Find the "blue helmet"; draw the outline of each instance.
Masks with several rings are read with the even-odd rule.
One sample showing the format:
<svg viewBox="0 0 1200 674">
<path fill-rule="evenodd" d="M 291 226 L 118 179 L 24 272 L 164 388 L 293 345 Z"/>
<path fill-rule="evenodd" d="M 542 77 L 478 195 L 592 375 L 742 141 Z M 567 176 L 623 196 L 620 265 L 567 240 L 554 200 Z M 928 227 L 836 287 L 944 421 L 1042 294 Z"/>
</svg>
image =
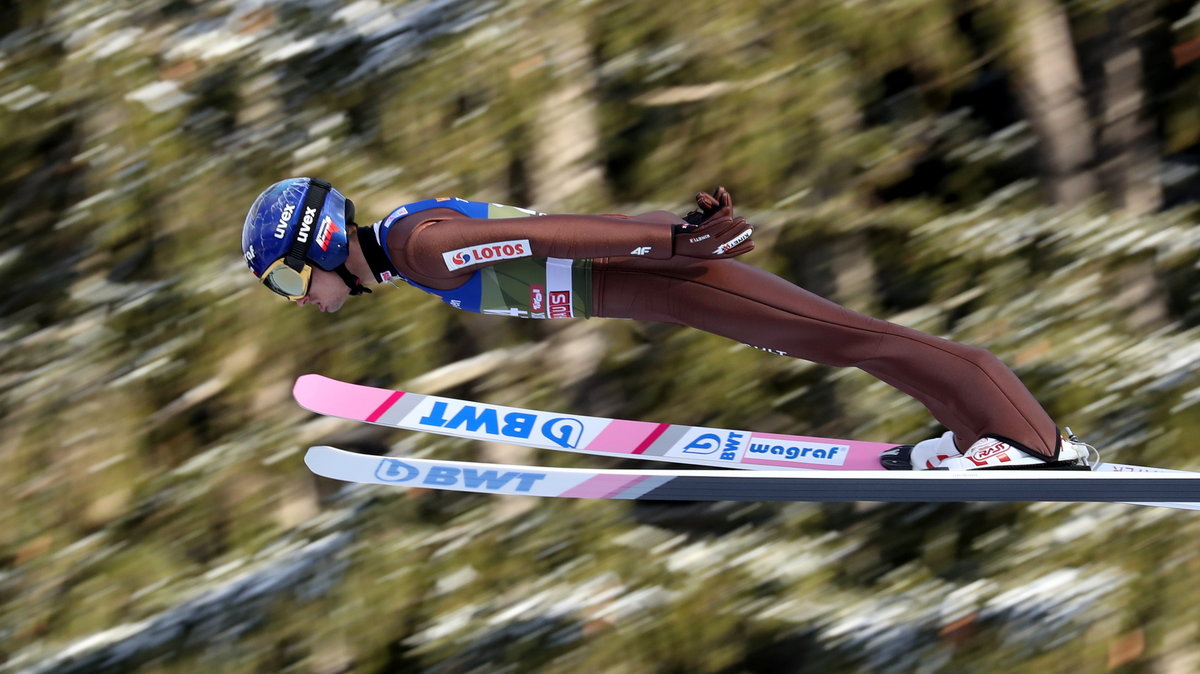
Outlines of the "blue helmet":
<svg viewBox="0 0 1200 674">
<path fill-rule="evenodd" d="M 327 271 L 336 271 L 344 265 L 349 253 L 347 230 L 354 220 L 354 204 L 323 180 L 304 177 L 287 179 L 274 184 L 261 193 L 251 207 L 244 221 L 242 236 L 242 250 L 249 268 L 259 278 L 271 264 L 287 256 L 299 243 L 306 244 L 305 261 Z M 314 187 L 327 190 L 323 203 L 310 205 L 305 202 Z"/>
</svg>

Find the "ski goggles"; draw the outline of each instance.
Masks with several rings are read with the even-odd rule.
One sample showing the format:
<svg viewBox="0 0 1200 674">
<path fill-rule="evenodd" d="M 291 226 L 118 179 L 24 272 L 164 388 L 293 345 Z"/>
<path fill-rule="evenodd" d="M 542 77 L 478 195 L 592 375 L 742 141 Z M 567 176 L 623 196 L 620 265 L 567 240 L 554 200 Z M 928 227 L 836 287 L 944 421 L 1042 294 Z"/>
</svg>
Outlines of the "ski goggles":
<svg viewBox="0 0 1200 674">
<path fill-rule="evenodd" d="M 280 258 L 270 265 L 263 273 L 260 279 L 263 284 L 273 292 L 290 300 L 296 300 L 305 296 L 308 292 L 311 279 L 312 267 L 307 264 L 302 264 L 300 269 L 295 269 L 288 265 L 288 258 Z"/>
<path fill-rule="evenodd" d="M 313 237 L 310 232 L 301 239 L 299 226 L 296 228 L 288 254 L 268 266 L 259 279 L 270 290 L 290 300 L 296 300 L 306 296 L 310 287 L 312 268 L 306 260 Z M 312 219 L 314 223 L 318 220 L 331 186 L 328 182 L 313 178 L 302 208 L 295 217 L 303 218 L 304 214 L 312 212 L 316 214 Z"/>
</svg>

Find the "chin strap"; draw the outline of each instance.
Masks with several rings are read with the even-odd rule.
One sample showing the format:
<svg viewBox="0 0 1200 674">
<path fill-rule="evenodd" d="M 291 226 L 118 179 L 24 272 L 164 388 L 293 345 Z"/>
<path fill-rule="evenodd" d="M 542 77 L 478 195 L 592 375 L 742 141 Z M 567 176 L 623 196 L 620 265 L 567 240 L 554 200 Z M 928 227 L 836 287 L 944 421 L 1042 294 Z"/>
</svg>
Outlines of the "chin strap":
<svg viewBox="0 0 1200 674">
<path fill-rule="evenodd" d="M 373 293 L 370 289 L 364 286 L 359 279 L 350 272 L 344 263 L 333 270 L 337 273 L 350 290 L 350 295 L 354 296 Z"/>
</svg>

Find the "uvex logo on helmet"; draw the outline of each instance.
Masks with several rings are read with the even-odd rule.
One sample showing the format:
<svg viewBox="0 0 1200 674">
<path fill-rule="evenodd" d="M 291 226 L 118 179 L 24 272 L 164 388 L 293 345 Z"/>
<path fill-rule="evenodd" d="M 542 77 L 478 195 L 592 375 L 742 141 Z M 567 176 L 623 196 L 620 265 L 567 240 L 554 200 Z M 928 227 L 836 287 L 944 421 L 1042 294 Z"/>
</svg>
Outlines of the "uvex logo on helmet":
<svg viewBox="0 0 1200 674">
<path fill-rule="evenodd" d="M 282 239 L 286 236 L 286 231 L 295 209 L 295 204 L 288 204 L 283 210 L 274 231 L 274 237 L 278 239 Z"/>
<path fill-rule="evenodd" d="M 300 228 L 297 234 L 297 240 L 302 243 L 307 242 L 310 231 L 317 215 L 317 209 L 309 206 L 305 211 L 304 216 L 300 224 Z"/>
</svg>

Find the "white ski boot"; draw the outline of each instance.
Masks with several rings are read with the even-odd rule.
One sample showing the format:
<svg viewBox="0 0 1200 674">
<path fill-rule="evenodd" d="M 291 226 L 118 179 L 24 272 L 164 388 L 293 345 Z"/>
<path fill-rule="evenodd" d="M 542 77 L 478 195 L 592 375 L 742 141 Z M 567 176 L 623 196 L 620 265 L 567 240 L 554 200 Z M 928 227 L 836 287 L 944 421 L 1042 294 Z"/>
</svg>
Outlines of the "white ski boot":
<svg viewBox="0 0 1200 674">
<path fill-rule="evenodd" d="M 935 469 L 944 461 L 950 458 L 962 456 L 955 446 L 953 432 L 947 431 L 942 436 L 920 442 L 915 445 L 903 445 L 884 451 L 880 456 L 881 463 L 887 470 L 924 470 Z"/>
<path fill-rule="evenodd" d="M 955 444 L 953 434 L 948 431 L 939 438 L 930 439 L 916 444 L 897 447 L 883 452 L 880 457 L 881 464 L 888 470 L 967 470 L 992 469 L 1087 469 L 1099 459 L 1093 448 L 1080 440 L 1067 428 L 1067 437 L 1062 437 L 1058 458 L 1051 461 L 1027 453 L 1000 439 L 985 436 L 977 441 L 965 452 L 959 452 Z"/>
<path fill-rule="evenodd" d="M 1060 436 L 1060 448 L 1057 456 L 1050 461 L 1023 451 L 1005 441 L 988 436 L 982 437 L 962 454 L 944 459 L 935 467 L 939 469 L 956 470 L 1000 469 L 1090 469 L 1090 447 L 1074 438 L 1073 433 L 1070 440 Z"/>
</svg>

